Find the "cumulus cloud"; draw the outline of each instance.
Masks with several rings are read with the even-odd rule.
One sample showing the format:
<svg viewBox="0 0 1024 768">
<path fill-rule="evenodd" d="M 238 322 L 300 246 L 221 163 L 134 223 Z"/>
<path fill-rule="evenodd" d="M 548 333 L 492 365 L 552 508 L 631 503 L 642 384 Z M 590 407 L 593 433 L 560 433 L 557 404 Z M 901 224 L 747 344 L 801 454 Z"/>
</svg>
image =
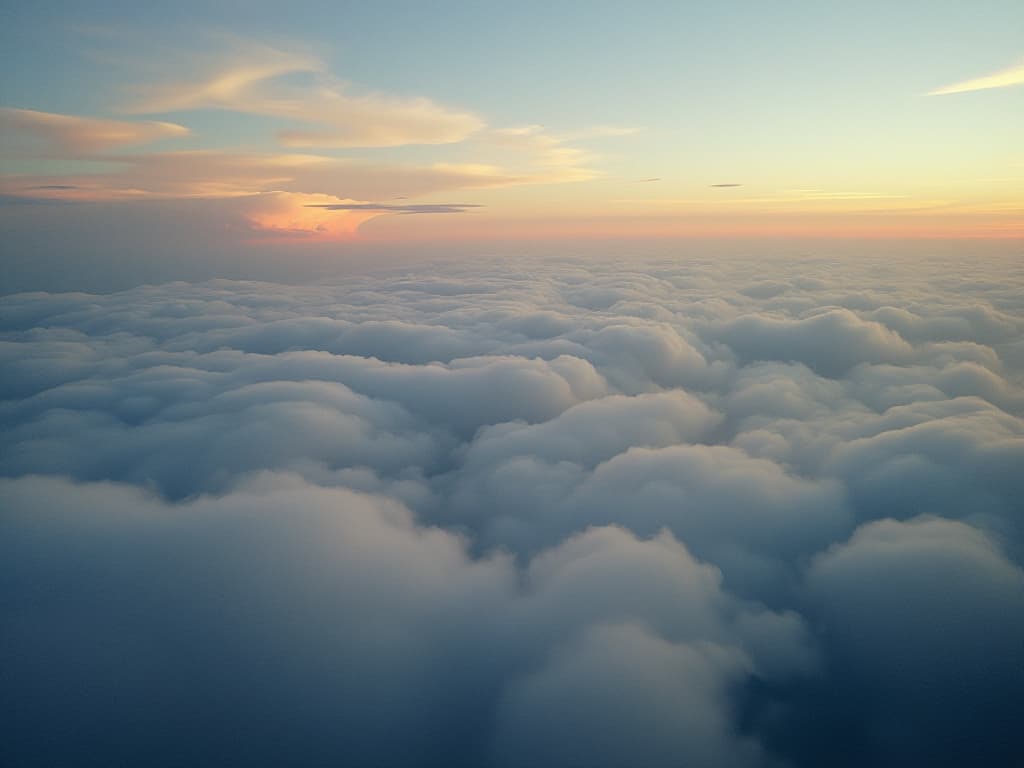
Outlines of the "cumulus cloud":
<svg viewBox="0 0 1024 768">
<path fill-rule="evenodd" d="M 743 658 L 713 647 L 672 645 L 637 625 L 598 626 L 583 635 L 578 641 L 554 656 L 545 666 L 513 688 L 502 703 L 501 724 L 495 751 L 497 766 L 564 765 L 611 766 L 669 766 L 684 758 L 692 766 L 750 766 L 760 763 L 757 745 L 736 738 L 729 723 L 727 696 L 728 685 L 744 675 Z M 614 701 L 602 694 L 610 689 L 617 692 Z"/>
<path fill-rule="evenodd" d="M 723 593 L 714 568 L 699 564 L 667 533 L 645 542 L 620 529 L 593 529 L 546 553 L 519 576 L 506 556 L 471 559 L 457 534 L 416 526 L 405 507 L 384 497 L 313 485 L 285 476 L 265 474 L 218 498 L 203 497 L 174 507 L 122 484 L 77 485 L 55 478 L 27 478 L 3 483 L 3 572 L 12 630 L 3 637 L 7 656 L 25 658 L 0 696 L 23 737 L 0 748 L 12 762 L 65 759 L 83 751 L 131 762 L 156 749 L 160 765 L 191 759 L 266 760 L 289 754 L 320 765 L 340 757 L 393 764 L 445 760 L 453 764 L 533 765 L 529 752 L 556 761 L 560 746 L 539 742 L 522 757 L 502 744 L 525 727 L 517 704 L 539 684 L 530 668 L 549 664 L 550 649 L 583 641 L 586 653 L 571 655 L 568 671 L 582 688 L 562 688 L 554 730 L 615 723 L 621 695 L 606 684 L 619 679 L 660 721 L 643 724 L 651 743 L 638 747 L 634 730 L 625 723 L 604 736 L 615 766 L 631 754 L 647 765 L 670 765 L 689 755 L 702 764 L 720 765 L 734 754 L 756 753 L 756 745 L 735 735 L 730 725 L 731 685 L 765 664 L 765 674 L 779 674 L 779 660 L 763 647 L 765 635 L 795 646 L 782 671 L 807 667 L 804 630 L 798 618 L 746 607 Z M 79 714 L 77 696 L 105 695 L 109 705 Z M 220 600 L 230 606 L 231 630 L 209 624 Z M 43 728 L 51 722 L 76 728 L 68 739 L 47 739 Z M 219 721 L 217 732 L 195 740 L 181 738 L 210 722 Z M 667 678 L 643 643 L 675 664 Z M 110 731 L 133 722 L 132 737 L 109 742 Z M 499 733 L 492 744 L 484 737 L 487 721 L 497 721 Z M 646 662 L 646 671 L 621 657 L 615 646 Z M 688 708 L 670 715 L 664 705 L 686 700 Z M 609 602 L 601 594 L 614 582 L 620 598 Z M 34 693 L 14 711 L 13 692 Z M 582 739 L 573 746 L 593 755 L 594 744 Z M 253 731 L 253 721 L 278 725 Z"/>
<path fill-rule="evenodd" d="M 142 286 L 118 292 L 8 294 L 0 305 L 0 657 L 11 660 L 0 700 L 13 734 L 0 745 L 0 762 L 23 765 L 65 764 L 84 752 L 118 763 L 230 763 L 675 766 L 960 765 L 974 758 L 1005 765 L 1018 753 L 1024 605 L 1024 533 L 1018 516 L 1024 445 L 1023 273 L 998 260 L 957 261 L 547 258 L 522 257 L 366 268 L 301 286 L 229 280 Z M 261 202 L 265 228 L 302 214 L 327 217 L 380 213 L 361 200 L 271 197 Z"/>
<path fill-rule="evenodd" d="M 804 363 L 823 375 L 833 377 L 840 376 L 862 362 L 897 362 L 908 359 L 911 348 L 900 336 L 879 323 L 866 321 L 847 309 L 837 308 L 794 319 L 756 315 L 740 317 L 723 325 L 719 335 L 742 360 L 775 360 Z"/>
</svg>

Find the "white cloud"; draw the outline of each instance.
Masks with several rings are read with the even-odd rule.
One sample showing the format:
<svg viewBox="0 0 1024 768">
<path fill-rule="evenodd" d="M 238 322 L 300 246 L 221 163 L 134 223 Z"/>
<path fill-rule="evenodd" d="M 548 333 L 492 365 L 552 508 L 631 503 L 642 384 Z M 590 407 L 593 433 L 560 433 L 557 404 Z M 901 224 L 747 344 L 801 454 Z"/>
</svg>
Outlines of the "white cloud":
<svg viewBox="0 0 1024 768">
<path fill-rule="evenodd" d="M 278 134 L 281 144 L 290 147 L 388 147 L 415 144 L 442 144 L 459 142 L 484 127 L 484 122 L 469 111 L 442 106 L 424 97 L 405 98 L 373 93 L 353 93 L 353 87 L 329 75 L 323 63 L 308 55 L 250 43 L 236 44 L 233 52 L 207 64 L 207 70 L 182 81 L 148 85 L 143 90 L 145 95 L 125 107 L 125 111 L 136 114 L 155 114 L 207 109 L 216 109 L 284 118 L 304 126 L 283 130 Z M 306 74 L 308 82 L 301 84 L 283 80 L 284 76 Z"/>
<path fill-rule="evenodd" d="M 955 83 L 932 90 L 928 95 L 944 95 L 1008 87 L 1024 84 L 1024 63 L 1020 63 L 987 75 Z"/>
</svg>

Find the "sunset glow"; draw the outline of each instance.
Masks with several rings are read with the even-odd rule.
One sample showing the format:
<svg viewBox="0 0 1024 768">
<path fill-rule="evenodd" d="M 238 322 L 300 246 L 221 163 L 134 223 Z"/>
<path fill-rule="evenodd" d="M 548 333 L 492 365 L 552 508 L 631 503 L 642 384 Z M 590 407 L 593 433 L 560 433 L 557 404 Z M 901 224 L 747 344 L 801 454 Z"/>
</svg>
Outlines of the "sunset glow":
<svg viewBox="0 0 1024 768">
<path fill-rule="evenodd" d="M 860 28 L 858 14 L 848 9 L 797 21 L 817 36 L 810 47 L 825 50 L 828 30 L 842 30 L 873 52 L 856 58 L 831 58 L 803 68 L 784 55 L 759 60 L 730 37 L 721 53 L 674 35 L 710 34 L 728 23 L 715 15 L 677 10 L 649 27 L 637 19 L 621 22 L 624 34 L 647 35 L 643 57 L 613 65 L 598 49 L 619 44 L 596 27 L 590 39 L 593 76 L 571 85 L 578 106 L 568 111 L 530 71 L 557 72 L 582 55 L 545 47 L 539 32 L 521 75 L 496 69 L 502 60 L 488 56 L 455 80 L 447 74 L 468 41 L 447 48 L 422 42 L 417 75 L 403 79 L 387 59 L 400 55 L 359 38 L 358 23 L 344 27 L 341 40 L 311 37 L 297 19 L 261 35 L 257 19 L 271 20 L 270 10 L 231 30 L 213 16 L 197 26 L 182 16 L 162 30 L 140 18 L 58 23 L 60 55 L 16 39 L 8 46 L 29 70 L 52 77 L 75 68 L 78 91 L 9 82 L 0 117 L 0 150 L 5 166 L 0 193 L 29 206 L 36 200 L 115 201 L 253 198 L 252 204 L 224 206 L 239 234 L 250 227 L 312 243 L 330 238 L 354 242 L 524 238 L 800 236 L 1013 238 L 1024 236 L 1024 157 L 1019 140 L 1024 92 L 1013 42 L 939 59 L 924 52 L 911 65 L 885 71 L 890 52 Z M 403 216 L 401 211 L 283 211 L 285 196 L 322 195 L 367 206 L 404 202 L 437 207 L 455 200 L 477 206 L 469 215 Z M 500 17 L 471 13 L 464 34 Z M 755 13 L 739 27 L 752 35 L 761 23 Z M 610 81 L 608 99 L 592 98 Z M 515 41 L 491 37 L 500 48 Z"/>
</svg>

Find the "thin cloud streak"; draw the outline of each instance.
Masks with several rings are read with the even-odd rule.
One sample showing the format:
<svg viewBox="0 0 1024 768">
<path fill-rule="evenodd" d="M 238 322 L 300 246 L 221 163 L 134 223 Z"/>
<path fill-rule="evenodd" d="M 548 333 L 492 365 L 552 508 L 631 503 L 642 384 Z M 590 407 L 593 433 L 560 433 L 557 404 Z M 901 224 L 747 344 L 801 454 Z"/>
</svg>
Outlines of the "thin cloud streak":
<svg viewBox="0 0 1024 768">
<path fill-rule="evenodd" d="M 1008 87 L 1024 84 L 1024 61 L 1017 64 L 988 75 L 952 84 L 930 91 L 927 95 L 944 95 Z"/>
<path fill-rule="evenodd" d="M 450 203 L 446 204 L 413 204 L 401 205 L 370 203 L 344 203 L 342 204 L 312 204 L 304 207 L 319 208 L 334 211 L 368 211 L 392 213 L 397 213 L 406 215 L 444 213 L 462 213 L 469 209 L 485 207 L 479 204 Z"/>
<path fill-rule="evenodd" d="M 42 141 L 49 151 L 58 153 L 87 154 L 116 147 L 145 144 L 163 139 L 187 136 L 191 132 L 184 126 L 170 122 L 150 121 L 139 122 L 94 118 L 5 107 L 0 109 L 0 135 L 4 135 Z"/>
<path fill-rule="evenodd" d="M 322 193 L 355 200 L 389 199 L 399 195 L 415 196 L 463 188 L 501 187 L 546 180 L 545 177 L 525 175 L 490 166 L 471 164 L 438 164 L 423 166 L 374 163 L 315 155 L 256 153 L 230 153 L 211 151 L 180 152 L 127 155 L 100 155 L 95 158 L 117 165 L 118 169 L 109 173 L 62 176 L 8 177 L 0 180 L 0 193 L 31 197 L 54 197 L 83 200 L 105 200 L 159 198 L 228 198 L 270 192 Z"/>
</svg>

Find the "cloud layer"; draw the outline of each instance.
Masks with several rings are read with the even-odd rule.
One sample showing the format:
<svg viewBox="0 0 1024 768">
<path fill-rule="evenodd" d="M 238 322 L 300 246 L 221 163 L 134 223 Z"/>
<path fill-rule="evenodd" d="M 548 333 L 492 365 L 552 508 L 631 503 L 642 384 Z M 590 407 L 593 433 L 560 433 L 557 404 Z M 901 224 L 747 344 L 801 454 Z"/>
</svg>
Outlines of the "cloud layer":
<svg viewBox="0 0 1024 768">
<path fill-rule="evenodd" d="M 1024 272 L 1007 260 L 911 260 L 479 260 L 348 274 L 343 281 L 297 286 L 228 280 L 146 286 L 111 294 L 37 293 L 6 296 L 0 306 L 0 456 L 0 658 L 5 666 L 0 708 L 12 728 L 0 747 L 0 762 L 21 765 L 65 764 L 85 754 L 108 763 L 537 766 L 817 766 L 1008 764 L 1024 747 L 1019 734 L 1024 663 L 1024 535 L 1019 515 L 1024 461 Z"/>
</svg>

